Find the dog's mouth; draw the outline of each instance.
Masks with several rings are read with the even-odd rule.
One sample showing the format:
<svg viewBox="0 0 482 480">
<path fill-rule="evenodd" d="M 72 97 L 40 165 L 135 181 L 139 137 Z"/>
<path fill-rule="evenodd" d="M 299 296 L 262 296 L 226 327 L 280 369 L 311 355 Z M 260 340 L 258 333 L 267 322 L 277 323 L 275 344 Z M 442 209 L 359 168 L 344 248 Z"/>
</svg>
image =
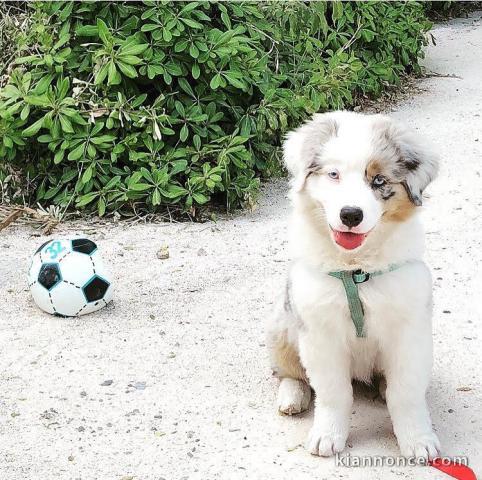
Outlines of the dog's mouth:
<svg viewBox="0 0 482 480">
<path fill-rule="evenodd" d="M 336 230 L 332 228 L 334 240 L 338 245 L 347 250 L 352 250 L 361 246 L 367 237 L 369 232 L 363 233 L 345 232 Z"/>
</svg>

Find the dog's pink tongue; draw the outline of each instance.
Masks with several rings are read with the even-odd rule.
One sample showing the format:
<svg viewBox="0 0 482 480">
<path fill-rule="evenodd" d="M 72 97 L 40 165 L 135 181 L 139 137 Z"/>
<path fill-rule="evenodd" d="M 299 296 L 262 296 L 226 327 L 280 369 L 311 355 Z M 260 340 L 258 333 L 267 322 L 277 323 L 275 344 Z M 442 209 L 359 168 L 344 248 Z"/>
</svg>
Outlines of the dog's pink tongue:
<svg viewBox="0 0 482 480">
<path fill-rule="evenodd" d="M 346 249 L 351 250 L 356 248 L 360 246 L 363 242 L 365 240 L 366 234 L 360 234 L 349 232 L 343 232 L 334 230 L 334 238 L 336 243 Z"/>
</svg>

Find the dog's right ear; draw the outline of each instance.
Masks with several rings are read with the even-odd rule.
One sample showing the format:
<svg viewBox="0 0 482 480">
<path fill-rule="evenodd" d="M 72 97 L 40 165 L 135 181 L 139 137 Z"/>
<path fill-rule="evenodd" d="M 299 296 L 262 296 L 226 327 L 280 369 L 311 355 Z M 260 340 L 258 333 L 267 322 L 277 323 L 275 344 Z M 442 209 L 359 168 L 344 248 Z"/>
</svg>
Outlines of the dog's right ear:
<svg viewBox="0 0 482 480">
<path fill-rule="evenodd" d="M 320 166 L 319 159 L 321 155 L 323 146 L 330 138 L 337 135 L 338 125 L 332 114 L 327 113 L 323 114 L 315 114 L 313 118 L 297 129 L 288 133 L 283 145 L 283 155 L 284 163 L 287 169 L 292 176 L 292 186 L 295 191 L 299 192 L 304 188 L 308 175 L 313 171 Z"/>
</svg>

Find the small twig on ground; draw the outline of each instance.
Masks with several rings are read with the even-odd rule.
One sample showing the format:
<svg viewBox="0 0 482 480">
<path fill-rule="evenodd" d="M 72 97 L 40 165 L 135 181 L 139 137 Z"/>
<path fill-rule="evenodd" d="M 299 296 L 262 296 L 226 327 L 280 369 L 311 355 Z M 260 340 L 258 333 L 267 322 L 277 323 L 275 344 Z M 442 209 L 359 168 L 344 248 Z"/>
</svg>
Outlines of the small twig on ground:
<svg viewBox="0 0 482 480">
<path fill-rule="evenodd" d="M 22 210 L 18 209 L 19 210 L 14 210 L 1 221 L 0 222 L 0 231 L 6 228 L 7 227 L 21 216 L 22 216 L 24 212 Z"/>
<path fill-rule="evenodd" d="M 60 223 L 60 220 L 53 217 L 46 212 L 42 212 L 25 206 L 4 206 L 0 205 L 0 214 L 5 216 L 0 222 L 0 231 L 8 227 L 8 226 L 16 221 L 23 220 L 22 223 L 38 224 L 42 229 L 43 233 L 47 235 L 51 233 L 55 227 Z M 23 215 L 27 217 L 26 219 L 22 219 Z"/>
<path fill-rule="evenodd" d="M 455 74 L 444 74 L 436 72 L 427 72 L 423 74 L 424 79 L 425 78 L 431 77 L 446 78 L 452 78 L 463 79 L 463 78 Z"/>
</svg>

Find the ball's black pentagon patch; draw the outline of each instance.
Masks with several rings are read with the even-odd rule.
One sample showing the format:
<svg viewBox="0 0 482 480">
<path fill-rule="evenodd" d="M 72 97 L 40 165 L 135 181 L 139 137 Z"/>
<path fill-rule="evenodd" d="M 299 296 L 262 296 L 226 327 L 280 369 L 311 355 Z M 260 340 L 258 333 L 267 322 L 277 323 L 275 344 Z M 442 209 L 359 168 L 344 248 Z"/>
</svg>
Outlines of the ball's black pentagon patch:
<svg viewBox="0 0 482 480">
<path fill-rule="evenodd" d="M 45 242 L 36 250 L 35 254 L 39 253 L 50 241 L 51 240 L 49 240 Z"/>
<path fill-rule="evenodd" d="M 90 255 L 97 249 L 97 245 L 92 241 L 88 239 L 75 239 L 71 241 L 72 245 L 72 249 L 73 251 Z"/>
<path fill-rule="evenodd" d="M 106 280 L 96 275 L 91 279 L 90 279 L 82 289 L 86 299 L 89 303 L 97 301 L 103 298 L 110 284 Z"/>
<path fill-rule="evenodd" d="M 62 278 L 60 270 L 59 265 L 55 263 L 47 263 L 42 265 L 38 275 L 38 282 L 44 287 L 48 290 L 52 290 L 56 285 L 62 281 Z"/>
</svg>

